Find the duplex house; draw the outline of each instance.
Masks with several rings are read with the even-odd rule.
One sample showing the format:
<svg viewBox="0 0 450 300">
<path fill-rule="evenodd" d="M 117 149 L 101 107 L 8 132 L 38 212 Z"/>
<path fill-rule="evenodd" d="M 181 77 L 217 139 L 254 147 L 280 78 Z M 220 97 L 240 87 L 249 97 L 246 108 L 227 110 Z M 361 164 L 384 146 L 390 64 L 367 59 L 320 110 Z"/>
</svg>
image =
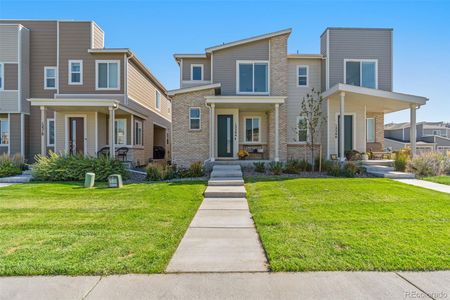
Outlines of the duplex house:
<svg viewBox="0 0 450 300">
<path fill-rule="evenodd" d="M 19 154 L 31 161 L 36 154 L 47 154 L 49 150 L 74 154 L 81 154 L 94 156 L 100 153 L 110 153 L 112 157 L 121 153 L 122 158 L 137 165 L 143 165 L 154 158 L 154 146 L 166 149 L 165 153 L 159 154 L 158 158 L 170 159 L 171 103 L 165 88 L 129 48 L 105 48 L 103 30 L 93 21 L 67 21 L 49 20 L 41 21 L 19 20 L 0 20 L 0 128 L 1 134 L 0 153 Z"/>
<path fill-rule="evenodd" d="M 416 109 L 428 101 L 425 97 L 393 92 L 393 72 L 392 29 L 342 28 L 327 28 L 320 37 L 320 54 L 288 54 L 288 41 L 291 29 L 283 30 L 206 48 L 204 53 L 173 55 L 180 68 L 180 88 L 168 92 L 172 99 L 174 119 L 173 124 L 173 162 L 179 165 L 187 165 L 195 161 L 214 161 L 218 159 L 237 159 L 239 150 L 244 149 L 248 151 L 251 159 L 265 159 L 281 161 L 291 158 L 305 158 L 309 136 L 305 120 L 300 117 L 300 102 L 313 88 L 320 91 L 324 100 L 322 110 L 325 121 L 320 131 L 318 146 L 325 160 L 336 157 L 345 160 L 344 151 L 354 149 L 361 152 L 382 150 L 384 146 L 384 114 L 409 109 L 412 123 L 415 123 Z"/>
</svg>

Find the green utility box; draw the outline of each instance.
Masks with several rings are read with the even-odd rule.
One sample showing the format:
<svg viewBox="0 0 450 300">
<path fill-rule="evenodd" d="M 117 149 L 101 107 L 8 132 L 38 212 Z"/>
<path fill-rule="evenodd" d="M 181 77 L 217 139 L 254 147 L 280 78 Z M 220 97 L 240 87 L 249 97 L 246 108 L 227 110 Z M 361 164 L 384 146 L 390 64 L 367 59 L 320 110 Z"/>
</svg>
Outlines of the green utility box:
<svg viewBox="0 0 450 300">
<path fill-rule="evenodd" d="M 85 180 L 84 187 L 86 188 L 90 188 L 94 187 L 95 181 L 95 173 L 90 173 L 90 172 L 85 174 Z"/>
<path fill-rule="evenodd" d="M 109 176 L 108 177 L 108 184 L 110 188 L 121 188 L 123 185 L 122 178 L 120 174 L 113 174 Z"/>
</svg>

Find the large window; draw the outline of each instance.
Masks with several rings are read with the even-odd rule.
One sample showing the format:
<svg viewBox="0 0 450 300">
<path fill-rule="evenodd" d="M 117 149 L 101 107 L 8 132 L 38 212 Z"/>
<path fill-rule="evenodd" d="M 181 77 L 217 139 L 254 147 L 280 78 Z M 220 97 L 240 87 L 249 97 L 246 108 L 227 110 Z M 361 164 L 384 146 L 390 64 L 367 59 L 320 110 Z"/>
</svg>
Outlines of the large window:
<svg viewBox="0 0 450 300">
<path fill-rule="evenodd" d="M 308 130 L 307 121 L 305 117 L 299 116 L 297 118 L 297 141 L 300 142 L 307 142 L 308 138 Z"/>
<path fill-rule="evenodd" d="M 44 89 L 56 89 L 57 77 L 57 68 L 55 67 L 44 67 Z"/>
<path fill-rule="evenodd" d="M 68 69 L 69 67 L 69 73 L 68 77 L 69 81 L 68 83 L 71 85 L 82 85 L 83 83 L 83 64 L 82 60 L 69 60 L 69 64 Z"/>
<path fill-rule="evenodd" d="M 192 130 L 199 130 L 201 125 L 201 115 L 200 108 L 196 107 L 192 107 L 190 108 L 189 109 L 189 129 Z"/>
<path fill-rule="evenodd" d="M 268 94 L 268 79 L 269 73 L 268 66 L 268 62 L 254 61 L 256 62 L 248 61 L 237 61 L 237 93 L 244 94 L 253 94 L 251 93 Z"/>
<path fill-rule="evenodd" d="M 55 124 L 54 119 L 47 119 L 47 146 L 54 146 L 55 140 Z"/>
<path fill-rule="evenodd" d="M 375 119 L 373 118 L 367 118 L 366 123 L 367 121 L 367 142 L 375 142 Z"/>
<path fill-rule="evenodd" d="M 345 60 L 345 82 L 351 85 L 360 86 L 370 88 L 377 88 L 377 60 Z"/>
<path fill-rule="evenodd" d="M 261 124 L 260 119 L 259 117 L 248 117 L 250 118 L 245 118 L 245 142 L 260 142 L 260 128 Z"/>
<path fill-rule="evenodd" d="M 115 144 L 118 145 L 126 145 L 126 131 L 127 133 L 126 124 L 126 119 L 116 119 L 115 122 Z"/>
<path fill-rule="evenodd" d="M 0 118 L 0 145 L 3 146 L 8 145 L 9 143 L 9 122 L 8 118 Z"/>
<path fill-rule="evenodd" d="M 297 67 L 297 85 L 300 87 L 308 87 L 308 76 L 309 70 L 308 66 L 301 65 Z"/>
<path fill-rule="evenodd" d="M 0 63 L 0 90 L 4 90 L 4 64 Z"/>
<path fill-rule="evenodd" d="M 191 64 L 191 80 L 198 81 L 202 81 L 203 79 L 203 64 Z"/>
<path fill-rule="evenodd" d="M 158 91 L 156 91 L 155 98 L 155 106 L 157 110 L 160 110 L 161 108 L 161 93 Z"/>
<path fill-rule="evenodd" d="M 142 121 L 136 120 L 135 121 L 135 145 L 143 145 L 143 132 Z"/>
<path fill-rule="evenodd" d="M 120 90 L 120 76 L 119 69 L 120 71 L 119 64 L 120 64 L 118 60 L 111 61 L 96 61 L 96 89 L 103 90 Z"/>
</svg>

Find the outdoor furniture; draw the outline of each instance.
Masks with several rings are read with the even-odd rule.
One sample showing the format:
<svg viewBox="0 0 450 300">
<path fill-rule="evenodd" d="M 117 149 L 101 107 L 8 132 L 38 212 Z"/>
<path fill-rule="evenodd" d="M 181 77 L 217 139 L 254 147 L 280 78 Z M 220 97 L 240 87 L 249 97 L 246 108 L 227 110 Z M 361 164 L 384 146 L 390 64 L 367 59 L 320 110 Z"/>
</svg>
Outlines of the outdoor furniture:
<svg viewBox="0 0 450 300">
<path fill-rule="evenodd" d="M 109 154 L 110 148 L 108 147 L 104 147 L 102 148 L 97 152 L 97 156 L 109 156 Z"/>
<path fill-rule="evenodd" d="M 262 145 L 246 145 L 242 148 L 249 153 L 249 158 L 253 158 L 254 159 L 256 158 L 262 160 L 264 159 L 264 153 L 265 155 L 264 149 Z"/>
<path fill-rule="evenodd" d="M 116 150 L 116 157 L 117 157 L 123 161 L 125 161 L 127 157 L 127 154 L 129 150 L 127 147 L 121 147 Z"/>
</svg>

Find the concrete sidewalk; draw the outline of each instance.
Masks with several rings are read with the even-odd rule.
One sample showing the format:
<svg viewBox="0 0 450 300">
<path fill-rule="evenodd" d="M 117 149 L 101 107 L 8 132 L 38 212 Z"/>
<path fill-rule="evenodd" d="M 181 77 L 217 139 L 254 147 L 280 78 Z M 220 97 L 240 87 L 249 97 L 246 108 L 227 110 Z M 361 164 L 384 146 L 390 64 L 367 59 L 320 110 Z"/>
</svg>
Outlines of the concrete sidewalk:
<svg viewBox="0 0 450 300">
<path fill-rule="evenodd" d="M 264 299 L 450 299 L 450 271 L 436 272 L 316 272 L 294 273 L 204 273 L 140 275 L 74 277 L 59 276 L 51 277 L 6 277 L 0 278 L 0 300 L 31 299 L 112 299 Z"/>
<path fill-rule="evenodd" d="M 407 184 L 416 186 L 433 190 L 446 193 L 450 193 L 450 186 L 448 185 L 440 184 L 423 180 L 415 179 L 395 179 L 396 181 L 401 182 Z"/>
</svg>

